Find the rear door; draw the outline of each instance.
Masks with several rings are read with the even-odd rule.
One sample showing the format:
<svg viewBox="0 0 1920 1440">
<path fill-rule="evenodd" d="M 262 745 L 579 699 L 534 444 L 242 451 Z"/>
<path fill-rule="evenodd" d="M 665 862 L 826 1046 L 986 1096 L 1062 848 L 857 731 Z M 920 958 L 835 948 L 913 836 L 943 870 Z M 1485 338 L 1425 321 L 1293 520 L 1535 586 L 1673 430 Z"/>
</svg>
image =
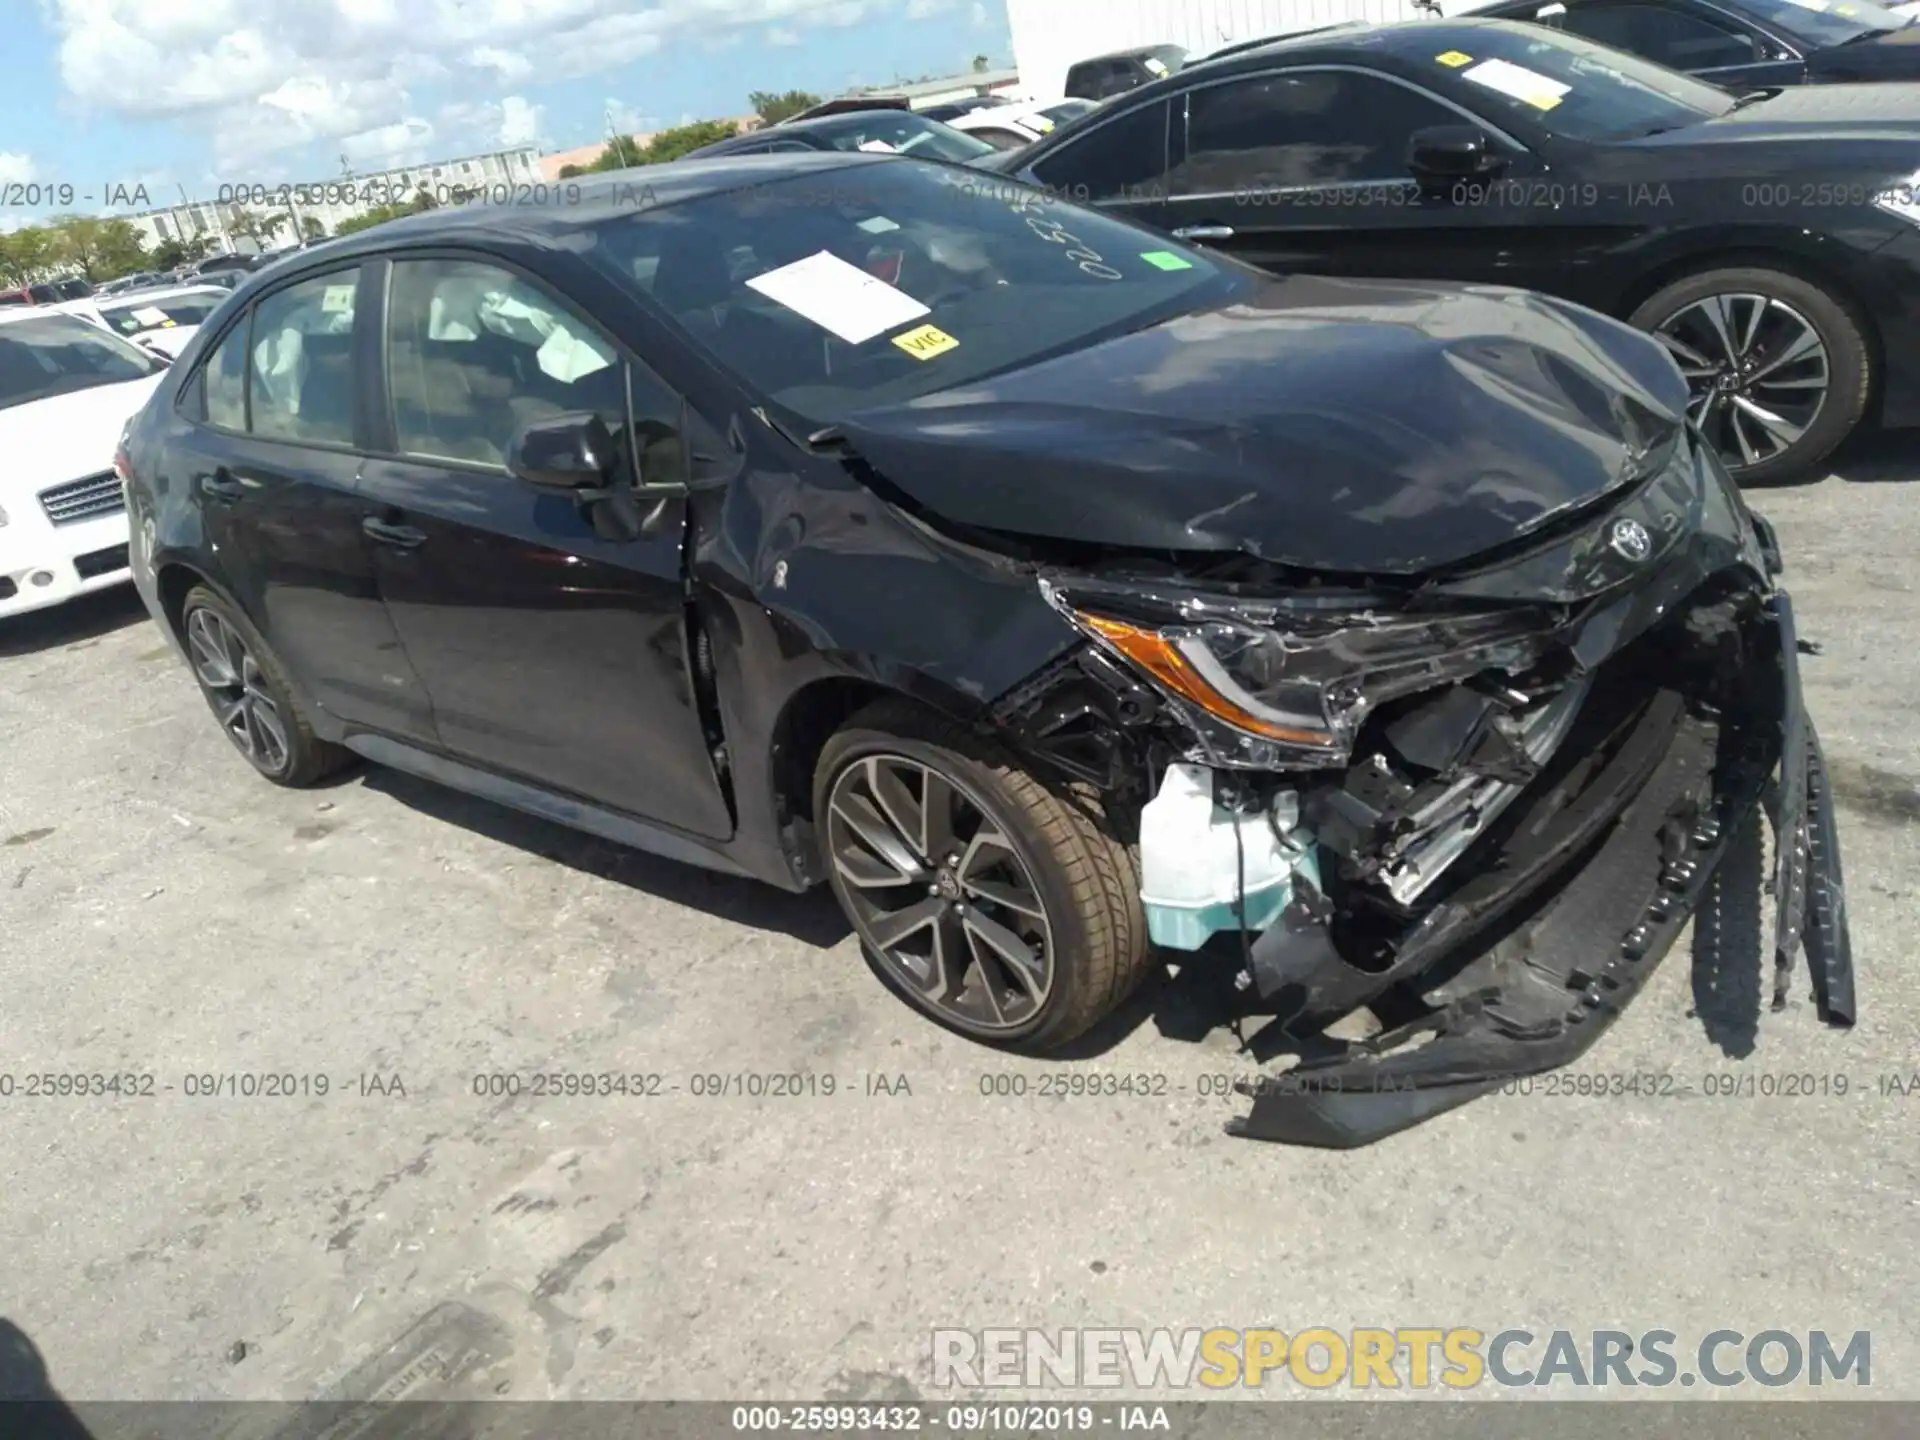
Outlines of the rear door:
<svg viewBox="0 0 1920 1440">
<path fill-rule="evenodd" d="M 669 500 L 657 530 L 635 541 L 602 539 L 574 498 L 535 491 L 506 472 L 506 449 L 522 424 L 564 412 L 592 411 L 623 434 L 631 411 L 646 480 L 685 481 L 690 417 L 683 401 L 544 282 L 488 258 L 443 251 L 394 261 L 386 297 L 384 361 L 388 406 L 381 454 L 364 467 L 362 491 L 376 507 L 365 528 L 389 612 L 431 695 L 439 735 L 447 751 L 487 768 L 708 838 L 728 837 L 733 826 L 713 761 L 712 739 L 693 686 L 684 572 L 685 501 Z"/>
<path fill-rule="evenodd" d="M 368 366 L 363 267 L 347 266 L 282 285 L 236 318 L 183 391 L 174 434 L 165 449 L 180 460 L 176 479 L 194 491 L 220 579 L 320 706 L 351 724 L 431 744 L 432 721 L 424 687 L 409 663 L 389 620 L 361 533 L 364 508 L 356 489 L 366 431 L 356 389 Z"/>
</svg>

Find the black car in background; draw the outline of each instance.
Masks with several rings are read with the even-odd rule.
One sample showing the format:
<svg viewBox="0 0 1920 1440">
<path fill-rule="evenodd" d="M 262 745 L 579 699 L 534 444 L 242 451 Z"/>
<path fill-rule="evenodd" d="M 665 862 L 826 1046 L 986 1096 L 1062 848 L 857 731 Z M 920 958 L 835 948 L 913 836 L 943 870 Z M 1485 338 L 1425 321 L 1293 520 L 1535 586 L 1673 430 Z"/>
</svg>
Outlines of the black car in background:
<svg viewBox="0 0 1920 1440">
<path fill-rule="evenodd" d="M 1112 1011 L 1156 964 L 1148 937 L 1239 971 L 1241 987 L 1306 1034 L 1365 1004 L 1392 1018 L 1381 1036 L 1320 1057 L 1259 1097 L 1240 1134 L 1351 1146 L 1475 1097 L 1504 1076 L 1556 1068 L 1589 1047 L 1658 963 L 1777 770 L 1779 961 L 1804 948 L 1826 1014 L 1851 1019 L 1849 942 L 1821 753 L 1800 701 L 1794 623 L 1772 535 L 1684 424 L 1687 390 L 1654 341 L 1592 311 L 1519 292 L 1262 273 L 970 169 L 874 155 L 811 155 L 651 167 L 644 206 L 616 174 L 562 209 L 456 207 L 400 220 L 280 262 L 200 329 L 122 448 L 136 583 L 239 753 L 277 784 L 311 783 L 356 754 L 654 852 L 797 890 L 828 882 L 884 983 L 963 1035 L 1020 1049 L 1056 1049 Z"/>
<path fill-rule="evenodd" d="M 1808 472 L 1867 417 L 1897 428 L 1920 423 L 1920 87 L 1821 85 L 1739 95 L 1571 35 L 1511 21 L 1414 21 L 1288 41 L 1182 71 L 987 167 L 1279 272 L 1427 278 L 1518 286 L 1564 296 L 1656 333 L 1692 385 L 1694 418 L 1740 480 L 1755 483 Z"/>
<path fill-rule="evenodd" d="M 1163 78 L 1181 69 L 1188 62 L 1188 51 L 1176 45 L 1155 45 L 1126 50 L 1079 61 L 1070 66 L 1063 88 L 1064 97 L 1100 101 Z"/>
<path fill-rule="evenodd" d="M 813 119 L 797 119 L 738 135 L 692 152 L 688 159 L 709 159 L 726 156 L 819 152 L 901 153 L 924 159 L 970 164 L 1001 153 L 995 146 L 905 107 L 905 102 L 845 102 L 854 107 Z"/>
<path fill-rule="evenodd" d="M 1615 48 L 1739 91 L 1812 82 L 1920 81 L 1920 28 L 1912 14 L 1900 14 L 1868 0 L 1584 0 L 1502 0 L 1466 14 L 1536 23 Z"/>
</svg>

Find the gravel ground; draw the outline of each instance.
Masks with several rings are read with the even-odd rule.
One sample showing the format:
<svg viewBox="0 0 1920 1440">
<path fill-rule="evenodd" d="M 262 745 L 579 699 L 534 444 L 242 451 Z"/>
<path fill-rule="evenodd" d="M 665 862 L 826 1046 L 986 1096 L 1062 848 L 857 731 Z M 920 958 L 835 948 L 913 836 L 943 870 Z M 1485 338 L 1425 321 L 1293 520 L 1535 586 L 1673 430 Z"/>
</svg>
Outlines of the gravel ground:
<svg viewBox="0 0 1920 1440">
<path fill-rule="evenodd" d="M 826 896 L 796 897 L 653 860 L 382 771 L 363 769 L 313 793 L 270 788 L 233 755 L 129 589 L 0 629 L 0 1070 L 19 1078 L 6 1107 L 0 1312 L 68 1398 L 280 1399 L 366 1391 L 387 1348 L 419 1321 L 463 1336 L 469 1360 L 441 1392 L 540 1398 L 936 1398 L 928 1332 L 940 1326 L 1452 1326 L 1677 1331 L 1685 1346 L 1713 1329 L 1872 1331 L 1874 1396 L 1920 1397 L 1920 1098 L 1882 1094 L 1881 1076 L 1920 1072 L 1920 1000 L 1905 985 L 1920 938 L 1920 617 L 1914 614 L 1920 449 L 1881 439 L 1820 483 L 1755 496 L 1780 529 L 1805 632 L 1825 647 L 1802 663 L 1840 798 L 1863 1017 L 1851 1034 L 1824 1029 L 1799 986 L 1785 1013 L 1766 1013 L 1758 948 L 1734 974 L 1697 975 L 1680 949 L 1581 1071 L 1670 1073 L 1680 1094 L 1615 1098 L 1495 1096 L 1362 1153 L 1329 1154 L 1253 1145 L 1220 1133 L 1236 1103 L 1199 1092 L 1240 1063 L 1189 987 L 1157 988 L 1083 1058 L 1051 1065 L 1003 1058 L 935 1030 L 883 994 Z M 474 1077 L 549 1070 L 662 1075 L 662 1094 L 541 1098 L 477 1095 Z M 1163 1074 L 1166 1093 L 1067 1100 L 982 1095 L 982 1076 L 1028 1083 L 1055 1072 Z M 26 1075 L 44 1071 L 152 1075 L 152 1096 L 25 1098 Z M 833 1096 L 696 1095 L 697 1075 L 800 1072 Z M 189 1095 L 196 1076 L 291 1076 L 295 1096 Z M 1785 1097 L 1773 1076 L 1845 1077 L 1847 1096 Z M 1753 1093 L 1704 1094 L 1729 1075 Z"/>
</svg>

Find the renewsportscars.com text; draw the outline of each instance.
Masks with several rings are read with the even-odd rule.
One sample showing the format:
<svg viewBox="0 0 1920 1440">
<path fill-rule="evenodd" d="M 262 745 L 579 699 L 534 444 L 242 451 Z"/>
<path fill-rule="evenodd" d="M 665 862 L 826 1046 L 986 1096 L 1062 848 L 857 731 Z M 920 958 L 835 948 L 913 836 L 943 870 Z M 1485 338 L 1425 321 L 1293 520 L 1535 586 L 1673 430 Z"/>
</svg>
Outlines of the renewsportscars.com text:
<svg viewBox="0 0 1920 1440">
<path fill-rule="evenodd" d="M 1396 1327 L 1341 1330 L 1315 1327 L 1291 1333 L 1273 1329 L 940 1329 L 933 1331 L 932 1372 L 935 1386 L 960 1390 L 1091 1388 L 1228 1390 L 1284 1385 L 1323 1389 L 1611 1388 L 1840 1386 L 1863 1389 L 1871 1384 L 1871 1335 L 1865 1331 L 1716 1330 L 1690 1341 L 1669 1330 L 1554 1330 Z"/>
</svg>

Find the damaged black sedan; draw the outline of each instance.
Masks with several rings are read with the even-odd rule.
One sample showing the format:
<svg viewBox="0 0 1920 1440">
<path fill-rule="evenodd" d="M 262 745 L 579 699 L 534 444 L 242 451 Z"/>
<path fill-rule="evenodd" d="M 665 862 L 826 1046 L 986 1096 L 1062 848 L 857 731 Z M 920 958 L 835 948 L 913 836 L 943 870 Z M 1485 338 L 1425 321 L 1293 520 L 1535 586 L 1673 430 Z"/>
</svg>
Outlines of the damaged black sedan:
<svg viewBox="0 0 1920 1440">
<path fill-rule="evenodd" d="M 881 979 L 909 1005 L 979 1041 L 1045 1053 L 1088 1031 L 1164 960 L 1229 966 L 1241 995 L 1304 1038 L 1365 1007 L 1380 1023 L 1370 1041 L 1324 1045 L 1256 1097 L 1237 1133 L 1312 1144 L 1357 1145 L 1584 1051 L 1633 995 L 1705 896 L 1728 840 L 1763 807 L 1776 825 L 1779 978 L 1803 949 L 1822 1013 L 1845 1024 L 1854 1010 L 1843 884 L 1820 746 L 1800 700 L 1795 625 L 1774 540 L 1685 421 L 1687 385 L 1656 342 L 1581 307 L 1506 288 L 1268 276 L 978 172 L 895 157 L 834 155 L 683 163 L 587 188 L 577 208 L 436 211 L 312 250 L 256 278 L 199 332 L 122 445 L 136 581 L 238 752 L 275 783 L 308 784 L 360 755 L 654 852 L 799 890 L 829 883 Z"/>
</svg>

